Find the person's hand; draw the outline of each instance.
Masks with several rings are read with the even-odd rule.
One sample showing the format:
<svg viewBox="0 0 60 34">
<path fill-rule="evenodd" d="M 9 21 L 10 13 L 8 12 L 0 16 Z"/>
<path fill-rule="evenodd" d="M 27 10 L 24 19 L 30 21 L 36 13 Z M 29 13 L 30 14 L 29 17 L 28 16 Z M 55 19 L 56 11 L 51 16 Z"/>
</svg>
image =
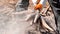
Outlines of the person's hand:
<svg viewBox="0 0 60 34">
<path fill-rule="evenodd" d="M 42 4 L 37 4 L 34 8 L 35 10 L 42 9 Z"/>
</svg>

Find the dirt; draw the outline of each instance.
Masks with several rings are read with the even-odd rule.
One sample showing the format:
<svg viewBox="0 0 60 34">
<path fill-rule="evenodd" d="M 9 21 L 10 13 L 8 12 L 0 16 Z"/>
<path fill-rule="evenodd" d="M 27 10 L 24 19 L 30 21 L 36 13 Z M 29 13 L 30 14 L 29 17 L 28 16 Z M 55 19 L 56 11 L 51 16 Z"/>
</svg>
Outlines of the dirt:
<svg viewBox="0 0 60 34">
<path fill-rule="evenodd" d="M 15 5 L 17 0 L 13 1 L 13 0 L 0 0 L 0 34 L 25 34 L 27 32 L 25 30 L 28 29 L 29 26 L 31 26 L 32 19 L 31 21 L 28 21 L 28 22 L 25 20 L 27 16 L 27 15 L 30 15 L 32 13 L 33 10 L 32 9 L 28 9 L 29 10 L 21 11 L 21 12 L 17 12 L 17 11 L 15 11 Z M 11 3 L 10 1 L 12 1 Z M 10 2 L 10 3 L 9 2 Z"/>
</svg>

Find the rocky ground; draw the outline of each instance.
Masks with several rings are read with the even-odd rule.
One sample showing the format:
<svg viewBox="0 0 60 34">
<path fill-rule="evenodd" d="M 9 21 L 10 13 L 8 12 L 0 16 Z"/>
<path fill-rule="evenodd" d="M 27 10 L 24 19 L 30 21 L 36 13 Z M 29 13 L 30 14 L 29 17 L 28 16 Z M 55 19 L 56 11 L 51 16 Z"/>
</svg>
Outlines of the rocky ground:
<svg viewBox="0 0 60 34">
<path fill-rule="evenodd" d="M 4 5 L 2 6 L 1 4 L 0 9 L 0 34 L 25 34 L 26 27 L 27 29 L 29 25 L 30 27 L 30 22 L 26 22 L 25 19 L 27 15 L 25 12 L 25 11 L 20 13 L 20 12 L 15 11 L 15 9 L 6 5 Z M 28 11 L 27 9 L 26 13 Z M 31 11 L 30 9 L 29 11 Z"/>
<path fill-rule="evenodd" d="M 0 34 L 25 34 L 25 30 L 30 28 L 28 28 L 31 24 L 32 20 L 27 22 L 26 22 L 25 18 L 26 20 L 27 15 L 31 14 L 32 12 L 32 10 L 30 9 L 20 12 L 18 12 L 16 11 L 14 6 L 16 5 L 12 5 L 8 4 L 7 6 L 7 4 L 3 5 L 5 4 L 1 2 L 3 0 L 0 0 L 0 30 Z"/>
</svg>

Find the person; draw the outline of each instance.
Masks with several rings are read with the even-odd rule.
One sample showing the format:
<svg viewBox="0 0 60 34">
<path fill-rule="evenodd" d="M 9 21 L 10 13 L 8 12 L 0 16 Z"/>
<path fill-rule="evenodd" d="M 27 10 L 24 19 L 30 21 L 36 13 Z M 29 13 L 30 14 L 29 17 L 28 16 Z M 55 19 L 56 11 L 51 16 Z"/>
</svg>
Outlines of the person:
<svg viewBox="0 0 60 34">
<path fill-rule="evenodd" d="M 34 8 L 35 10 L 42 9 L 46 5 L 47 0 L 32 0 L 34 5 Z M 55 33 L 57 34 L 56 30 L 57 30 L 57 26 L 55 22 L 53 25 L 50 26 L 53 26 L 53 29 L 55 30 Z M 36 4 L 38 2 L 38 4 Z M 38 1 L 36 2 L 36 1 Z M 41 1 L 39 2 L 39 1 Z M 55 26 L 54 26 L 55 25 Z"/>
<path fill-rule="evenodd" d="M 53 12 L 55 16 L 55 20 L 57 27 L 58 34 L 60 34 L 60 0 L 49 0 L 49 2 L 53 11 Z"/>
</svg>

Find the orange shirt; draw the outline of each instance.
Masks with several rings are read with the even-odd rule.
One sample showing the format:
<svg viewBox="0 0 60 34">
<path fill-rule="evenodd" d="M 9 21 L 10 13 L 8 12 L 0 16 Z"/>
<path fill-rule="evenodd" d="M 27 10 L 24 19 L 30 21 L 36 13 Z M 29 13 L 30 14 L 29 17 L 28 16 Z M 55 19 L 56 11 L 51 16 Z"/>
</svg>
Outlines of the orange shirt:
<svg viewBox="0 0 60 34">
<path fill-rule="evenodd" d="M 34 5 L 36 10 L 38 9 L 42 9 L 46 4 L 47 0 L 32 0 L 32 1 Z"/>
</svg>

